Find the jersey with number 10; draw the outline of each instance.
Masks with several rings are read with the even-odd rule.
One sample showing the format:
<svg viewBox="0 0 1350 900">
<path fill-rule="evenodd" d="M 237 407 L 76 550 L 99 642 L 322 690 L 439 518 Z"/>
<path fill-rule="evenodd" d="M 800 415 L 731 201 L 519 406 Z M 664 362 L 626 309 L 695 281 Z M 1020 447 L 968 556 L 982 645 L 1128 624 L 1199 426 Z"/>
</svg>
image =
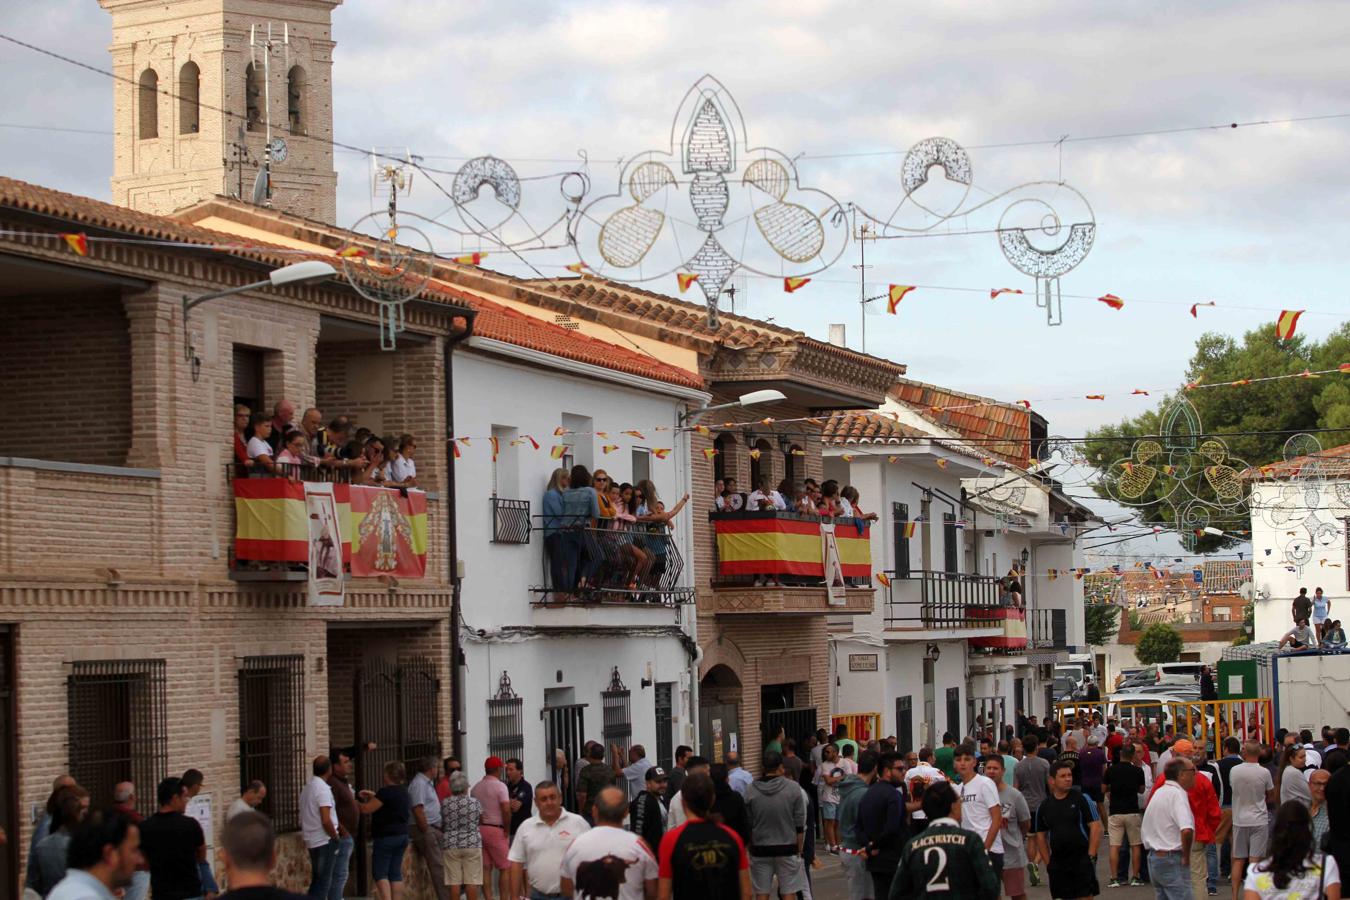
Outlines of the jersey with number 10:
<svg viewBox="0 0 1350 900">
<path fill-rule="evenodd" d="M 956 900 L 995 900 L 999 895 L 999 884 L 981 838 L 972 832 L 962 829 L 958 823 L 948 817 L 931 822 L 922 833 L 906 842 L 901 857 L 900 864 L 890 889 L 889 900 L 907 900 L 935 896 L 951 897 Z"/>
</svg>

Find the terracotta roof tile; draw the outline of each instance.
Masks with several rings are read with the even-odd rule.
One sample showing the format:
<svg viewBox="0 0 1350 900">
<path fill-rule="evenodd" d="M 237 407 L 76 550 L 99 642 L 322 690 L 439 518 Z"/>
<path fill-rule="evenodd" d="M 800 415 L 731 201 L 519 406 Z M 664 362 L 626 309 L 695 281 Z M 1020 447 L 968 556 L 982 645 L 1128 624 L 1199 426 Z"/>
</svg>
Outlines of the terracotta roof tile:
<svg viewBox="0 0 1350 900">
<path fill-rule="evenodd" d="M 822 440 L 826 445 L 845 446 L 850 444 L 895 446 L 923 441 L 930 441 L 949 450 L 976 459 L 983 459 L 992 455 L 981 450 L 894 420 L 886 415 L 874 412 L 861 413 L 841 412 L 832 414 L 826 421 L 822 429 Z"/>
<path fill-rule="evenodd" d="M 1323 450 L 1315 455 L 1302 456 L 1292 459 L 1273 462 L 1263 466 L 1249 468 L 1242 473 L 1244 478 L 1254 480 L 1285 480 L 1301 474 L 1310 475 L 1315 472 L 1318 477 L 1346 478 L 1350 476 L 1350 443 Z"/>
<path fill-rule="evenodd" d="M 899 379 L 890 392 L 891 398 L 909 407 L 938 426 L 951 430 L 972 441 L 990 455 L 1019 466 L 1024 466 L 1029 457 L 1030 413 L 1024 407 L 908 379 Z"/>
<path fill-rule="evenodd" d="M 422 297 L 478 310 L 475 332 L 483 336 L 569 359 L 690 388 L 703 388 L 702 379 L 697 375 L 636 352 L 515 311 L 437 280 L 430 282 Z M 230 245 L 242 242 L 238 235 L 212 230 L 172 218 L 142 212 L 0 176 L 0 206 L 31 212 L 69 222 L 75 228 L 82 226 L 166 241 L 197 245 Z M 234 255 L 278 266 L 306 258 L 334 261 L 331 253 L 297 254 L 293 249 L 248 239 L 249 249 L 231 250 Z M 330 233 L 350 234 L 353 241 L 369 241 L 369 236 L 331 227 Z"/>
</svg>

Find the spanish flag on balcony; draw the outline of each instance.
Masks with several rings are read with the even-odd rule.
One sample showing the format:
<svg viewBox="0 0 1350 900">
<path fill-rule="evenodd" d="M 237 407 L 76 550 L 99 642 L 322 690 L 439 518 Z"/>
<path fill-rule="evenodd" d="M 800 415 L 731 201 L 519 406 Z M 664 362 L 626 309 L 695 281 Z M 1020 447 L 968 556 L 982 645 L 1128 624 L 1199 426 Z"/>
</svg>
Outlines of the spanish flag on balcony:
<svg viewBox="0 0 1350 900">
<path fill-rule="evenodd" d="M 427 550 L 427 501 L 425 491 L 340 484 L 332 486 L 340 523 L 343 563 L 354 577 L 389 575 L 411 578 L 425 577 Z M 309 522 L 306 512 L 305 485 L 278 478 L 240 478 L 233 480 L 236 514 L 235 555 L 240 560 L 306 564 L 309 558 Z"/>
<path fill-rule="evenodd" d="M 824 577 L 824 551 L 821 522 L 784 517 L 752 515 L 713 519 L 717 542 L 719 573 L 723 575 L 794 575 L 820 578 Z M 869 539 L 867 529 L 860 531 L 851 520 L 835 520 L 834 536 L 844 577 L 866 579 L 872 576 Z"/>
</svg>

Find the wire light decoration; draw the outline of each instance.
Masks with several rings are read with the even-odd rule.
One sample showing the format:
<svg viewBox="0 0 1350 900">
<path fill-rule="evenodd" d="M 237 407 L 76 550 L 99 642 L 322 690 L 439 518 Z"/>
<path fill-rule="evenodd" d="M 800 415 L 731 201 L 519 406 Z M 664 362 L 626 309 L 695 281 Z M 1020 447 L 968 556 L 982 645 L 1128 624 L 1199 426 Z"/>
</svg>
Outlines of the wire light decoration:
<svg viewBox="0 0 1350 900">
<path fill-rule="evenodd" d="M 340 252 L 340 257 L 348 280 L 357 292 L 378 305 L 381 350 L 396 349 L 397 335 L 405 329 L 404 305 L 422 292 L 434 271 L 430 240 L 420 229 L 401 221 L 397 203 L 400 192 L 407 194 L 411 189 L 412 175 L 404 165 L 381 163 L 372 172 L 372 191 L 387 187 L 388 201 L 385 209 L 367 214 L 352 226 L 352 231 L 379 235 L 373 247 Z"/>
<path fill-rule="evenodd" d="M 615 193 L 590 200 L 573 221 L 572 237 L 585 268 L 597 275 L 629 283 L 645 283 L 680 275 L 680 286 L 698 285 L 707 304 L 709 325 L 718 326 L 718 302 L 734 273 L 747 272 L 770 277 L 806 277 L 826 269 L 840 257 L 849 241 L 840 203 L 822 190 L 802 188 L 793 159 L 768 147 L 751 148 L 740 108 L 718 79 L 706 74 L 689 89 L 673 118 L 669 148 L 644 152 L 625 161 Z"/>
<path fill-rule="evenodd" d="M 1189 551 L 1213 521 L 1229 521 L 1246 514 L 1248 501 L 1242 474 L 1250 466 L 1233 456 L 1221 437 L 1204 434 L 1199 415 L 1191 401 L 1183 395 L 1173 398 L 1163 411 L 1159 436 L 1142 438 L 1133 443 L 1129 455 L 1113 462 L 1103 474 L 1100 482 L 1110 499 L 1126 506 L 1139 508 L 1163 505 L 1172 510 L 1169 519 Z"/>
<path fill-rule="evenodd" d="M 1253 515 L 1259 514 L 1263 521 L 1272 528 L 1280 555 L 1279 559 L 1258 559 L 1257 562 L 1281 565 L 1303 577 L 1305 568 L 1317 559 L 1344 559 L 1346 519 L 1350 517 L 1350 483 L 1329 470 L 1320 441 L 1310 433 L 1292 435 L 1283 446 L 1281 470 L 1284 474 L 1281 481 L 1257 483 L 1253 488 L 1251 503 Z"/>
<path fill-rule="evenodd" d="M 1097 227 L 1091 206 L 1080 192 L 1061 180 L 1028 182 L 971 203 L 974 180 L 973 166 L 969 153 L 954 140 L 944 137 L 930 137 L 916 143 L 905 156 L 900 169 L 902 198 L 888 217 L 876 216 L 855 205 L 857 211 L 875 226 L 869 238 L 888 239 L 937 234 L 956 235 L 982 231 L 970 218 L 1007 202 L 993 230 L 1008 264 L 1034 280 L 1037 306 L 1045 310 L 1047 326 L 1063 324 L 1060 278 L 1078 266 L 1089 254 L 1095 241 Z M 934 168 L 940 168 L 947 184 L 942 186 L 929 177 Z"/>
</svg>

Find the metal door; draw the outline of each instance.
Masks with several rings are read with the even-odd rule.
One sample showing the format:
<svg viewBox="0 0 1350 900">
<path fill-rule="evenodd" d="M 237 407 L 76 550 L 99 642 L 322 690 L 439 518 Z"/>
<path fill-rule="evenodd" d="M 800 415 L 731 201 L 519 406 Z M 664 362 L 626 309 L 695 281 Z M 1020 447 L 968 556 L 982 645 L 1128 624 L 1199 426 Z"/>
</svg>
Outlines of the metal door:
<svg viewBox="0 0 1350 900">
<path fill-rule="evenodd" d="M 775 734 L 780 726 L 784 729 L 785 737 L 795 740 L 800 745 L 805 737 L 814 734 L 818 726 L 817 710 L 813 708 L 792 708 L 766 711 L 762 733 L 771 736 Z"/>
<path fill-rule="evenodd" d="M 674 683 L 670 682 L 655 683 L 656 764 L 664 768 L 668 771 L 673 768 L 673 709 Z"/>
<path fill-rule="evenodd" d="M 18 861 L 19 831 L 17 782 L 18 758 L 16 701 L 15 694 L 15 626 L 0 624 L 0 826 L 8 836 L 8 843 L 0 849 L 0 895 L 15 897 L 19 896 L 18 877 Z"/>
<path fill-rule="evenodd" d="M 896 711 L 898 750 L 903 754 L 916 749 L 913 743 L 913 720 L 912 699 L 911 695 L 896 698 Z"/>
<path fill-rule="evenodd" d="M 700 755 L 715 763 L 724 762 L 726 753 L 734 748 L 739 749 L 739 718 L 738 703 L 702 705 L 700 709 L 699 749 Z"/>
<path fill-rule="evenodd" d="M 379 658 L 364 661 L 355 671 L 353 719 L 356 750 L 356 787 L 376 791 L 381 784 L 384 764 L 396 760 L 403 762 L 409 778 L 417 773 L 421 758 L 440 756 L 440 682 L 435 661 L 428 657 L 412 657 L 397 663 Z M 356 860 L 356 890 L 361 896 L 369 893 L 365 825 L 363 818 L 353 855 Z"/>
<path fill-rule="evenodd" d="M 924 693 L 923 700 L 924 704 L 922 726 L 920 737 L 920 745 L 935 748 L 939 743 L 936 731 L 937 724 L 936 711 L 935 660 L 925 657 L 923 664 Z"/>
<path fill-rule="evenodd" d="M 587 704 L 570 704 L 559 706 L 546 706 L 541 709 L 540 716 L 544 722 L 545 744 L 543 751 L 550 779 L 561 787 L 565 809 L 578 813 L 574 780 L 579 770 L 577 763 L 580 758 L 584 739 L 584 711 Z M 563 759 L 558 758 L 560 750 Z"/>
<path fill-rule="evenodd" d="M 960 726 L 960 693 L 959 688 L 954 687 L 946 689 L 946 729 L 954 738 L 959 739 L 962 734 Z"/>
</svg>

